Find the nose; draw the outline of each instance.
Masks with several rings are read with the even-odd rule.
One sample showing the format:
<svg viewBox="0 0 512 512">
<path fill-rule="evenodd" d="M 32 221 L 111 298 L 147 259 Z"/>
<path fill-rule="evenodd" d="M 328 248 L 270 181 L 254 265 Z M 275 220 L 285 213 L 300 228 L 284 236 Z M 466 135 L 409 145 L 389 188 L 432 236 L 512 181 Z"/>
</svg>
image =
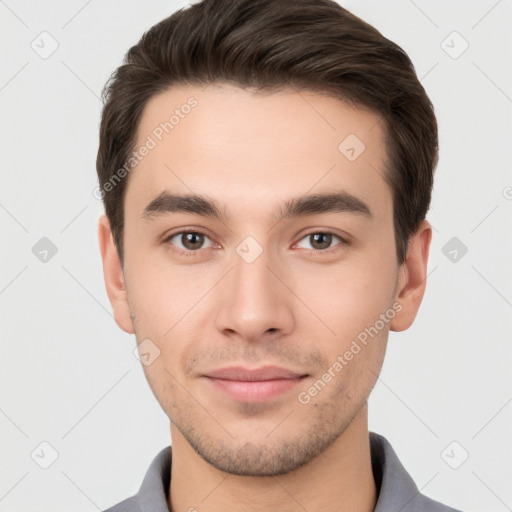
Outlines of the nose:
<svg viewBox="0 0 512 512">
<path fill-rule="evenodd" d="M 216 328 L 225 335 L 232 337 L 237 337 L 248 342 L 255 342 L 270 338 L 282 337 L 294 329 L 293 294 L 285 284 L 286 280 L 286 275 L 282 273 L 276 263 L 264 252 L 253 262 L 249 263 L 236 254 L 234 258 L 234 267 L 222 282 L 217 292 L 218 305 L 216 320 Z"/>
</svg>

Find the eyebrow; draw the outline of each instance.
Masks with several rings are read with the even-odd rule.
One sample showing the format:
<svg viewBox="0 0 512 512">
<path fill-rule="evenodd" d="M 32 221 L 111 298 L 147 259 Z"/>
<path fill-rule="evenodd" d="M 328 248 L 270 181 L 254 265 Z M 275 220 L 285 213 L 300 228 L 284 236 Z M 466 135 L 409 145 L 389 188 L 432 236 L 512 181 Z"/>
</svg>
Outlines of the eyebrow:
<svg viewBox="0 0 512 512">
<path fill-rule="evenodd" d="M 370 218 L 372 214 L 368 205 L 357 197 L 344 191 L 337 191 L 329 193 L 310 194 L 290 199 L 279 205 L 275 218 L 277 222 L 291 218 L 326 213 L 348 213 L 360 215 Z M 188 213 L 216 219 L 227 222 L 228 216 L 216 200 L 203 195 L 191 194 L 184 195 L 171 193 L 164 191 L 152 200 L 143 210 L 142 219 L 151 220 L 152 218 L 172 213 Z"/>
</svg>

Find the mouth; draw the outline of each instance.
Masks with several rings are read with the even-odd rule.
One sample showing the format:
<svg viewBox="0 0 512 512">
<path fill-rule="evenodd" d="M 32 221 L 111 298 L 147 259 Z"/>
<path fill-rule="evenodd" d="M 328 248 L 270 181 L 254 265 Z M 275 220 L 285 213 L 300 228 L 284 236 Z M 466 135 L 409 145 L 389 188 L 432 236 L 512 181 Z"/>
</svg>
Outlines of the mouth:
<svg viewBox="0 0 512 512">
<path fill-rule="evenodd" d="M 274 366 L 268 366 L 257 369 L 248 369 L 239 367 L 230 367 L 212 371 L 202 376 L 210 385 L 214 391 L 219 392 L 232 398 L 238 401 L 247 402 L 264 402 L 277 397 L 291 390 L 298 385 L 310 375 L 308 374 L 301 374 L 288 369 Z"/>
</svg>

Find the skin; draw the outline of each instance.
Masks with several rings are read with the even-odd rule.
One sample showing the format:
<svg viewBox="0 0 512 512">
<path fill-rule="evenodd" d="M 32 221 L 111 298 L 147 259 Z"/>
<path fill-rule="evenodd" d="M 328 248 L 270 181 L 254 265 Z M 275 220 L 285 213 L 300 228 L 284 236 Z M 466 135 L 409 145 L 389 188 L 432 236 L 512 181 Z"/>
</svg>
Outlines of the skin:
<svg viewBox="0 0 512 512">
<path fill-rule="evenodd" d="M 99 238 L 106 287 L 118 326 L 128 333 L 135 333 L 138 344 L 148 338 L 161 352 L 151 365 L 143 366 L 150 387 L 170 420 L 172 443 L 172 470 L 168 506 L 173 511 L 206 510 L 210 512 L 251 510 L 374 511 L 377 495 L 369 453 L 367 400 L 383 364 L 389 330 L 403 331 L 413 323 L 424 294 L 431 227 L 425 220 L 410 241 L 406 262 L 398 265 L 394 240 L 392 192 L 383 178 L 387 158 L 383 127 L 379 115 L 312 91 L 285 90 L 261 95 L 231 85 L 177 86 L 152 98 L 144 110 L 137 133 L 139 144 L 192 95 L 199 103 L 130 173 L 125 198 L 124 269 L 120 262 L 106 216 L 99 219 Z M 203 375 L 210 370 L 239 365 L 250 369 L 274 364 L 309 376 L 290 390 L 264 403 L 249 403 L 233 399 L 216 389 Z M 275 222 L 275 209 L 287 200 L 305 194 L 326 193 L 342 189 L 368 204 L 371 217 L 351 212 L 319 213 Z M 170 213 L 143 219 L 144 208 L 163 191 L 179 194 L 197 193 L 215 199 L 229 218 L 222 221 L 192 213 Z M 350 346 L 357 335 L 374 324 L 393 304 L 402 308 L 307 405 L 299 402 L 298 394 L 308 390 Z M 337 148 L 348 134 L 355 134 L 365 143 L 365 150 L 351 162 Z M 235 250 L 248 235 L 254 238 L 264 252 L 249 264 Z M 180 232 L 204 232 L 207 236 L 189 250 L 183 236 L 168 237 Z M 343 237 L 319 246 L 309 235 L 328 232 Z"/>
</svg>

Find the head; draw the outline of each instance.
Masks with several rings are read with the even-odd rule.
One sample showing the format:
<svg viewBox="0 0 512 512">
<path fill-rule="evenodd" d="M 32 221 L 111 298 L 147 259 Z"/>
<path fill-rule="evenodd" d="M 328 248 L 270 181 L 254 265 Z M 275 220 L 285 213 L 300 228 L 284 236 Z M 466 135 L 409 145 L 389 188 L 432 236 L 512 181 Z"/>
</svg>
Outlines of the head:
<svg viewBox="0 0 512 512">
<path fill-rule="evenodd" d="M 106 215 L 100 219 L 99 234 L 107 290 L 118 325 L 159 356 L 143 367 L 150 385 L 175 429 L 203 458 L 220 469 L 238 474 L 269 475 L 293 471 L 327 449 L 362 412 L 382 366 L 389 330 L 404 330 L 412 324 L 423 296 L 431 230 L 425 218 L 429 206 L 437 154 L 437 125 L 431 104 L 406 53 L 372 27 L 330 0 L 205 0 L 176 13 L 152 27 L 128 53 L 105 87 L 97 168 Z M 291 388 L 268 399 L 244 400 L 225 393 L 210 376 L 220 368 L 239 366 L 252 369 L 269 365 L 283 367 L 300 376 Z"/>
</svg>

